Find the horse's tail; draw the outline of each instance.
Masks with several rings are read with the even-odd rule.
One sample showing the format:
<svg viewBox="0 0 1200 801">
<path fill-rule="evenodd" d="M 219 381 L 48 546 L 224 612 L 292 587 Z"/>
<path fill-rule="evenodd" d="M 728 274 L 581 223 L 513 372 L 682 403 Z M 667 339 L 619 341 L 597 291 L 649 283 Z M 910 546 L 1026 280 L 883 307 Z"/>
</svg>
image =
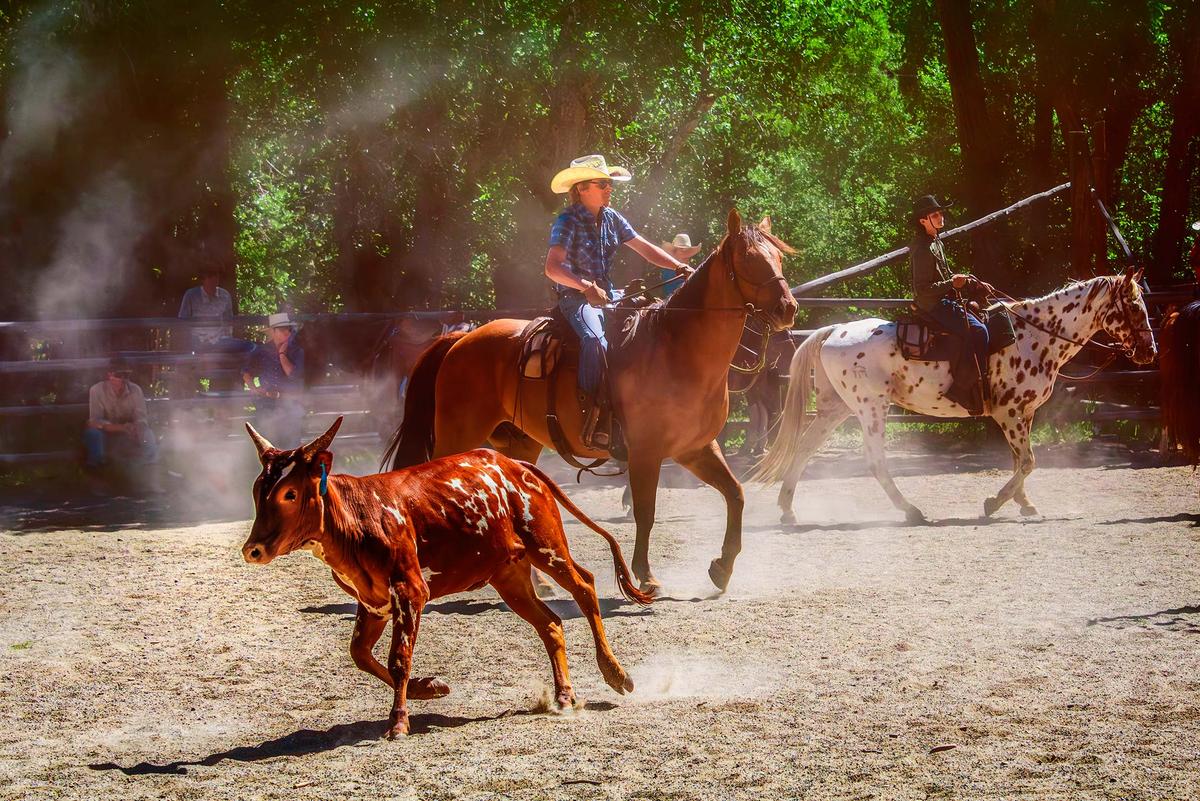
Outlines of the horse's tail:
<svg viewBox="0 0 1200 801">
<path fill-rule="evenodd" d="M 435 392 L 437 375 L 448 350 L 468 332 L 456 332 L 436 338 L 420 355 L 414 365 L 408 383 L 405 399 L 403 420 L 390 440 L 379 465 L 381 470 L 394 470 L 423 463 L 432 458 L 434 442 L 436 401 Z"/>
<path fill-rule="evenodd" d="M 799 441 L 806 427 L 807 400 L 814 386 L 813 370 L 823 371 L 819 356 L 820 348 L 837 327 L 832 325 L 814 331 L 797 349 L 791 360 L 788 389 L 779 428 L 771 448 L 751 472 L 749 481 L 764 482 L 781 480 L 796 456 Z"/>
<path fill-rule="evenodd" d="M 608 544 L 611 550 L 618 587 L 623 596 L 629 600 L 642 605 L 648 605 L 654 600 L 652 596 L 641 591 L 634 583 L 628 566 L 625 561 L 619 545 L 614 536 L 592 520 L 570 500 L 558 485 L 536 466 L 528 462 L 520 461 L 521 465 L 532 472 L 547 488 L 559 503 L 572 515 L 586 526 L 602 536 Z"/>
<path fill-rule="evenodd" d="M 1164 426 L 1181 446 L 1189 461 L 1194 465 L 1200 463 L 1200 405 L 1196 402 L 1200 394 L 1200 300 L 1190 304 L 1170 316 L 1161 331 L 1159 353 L 1160 375 L 1160 401 Z"/>
</svg>

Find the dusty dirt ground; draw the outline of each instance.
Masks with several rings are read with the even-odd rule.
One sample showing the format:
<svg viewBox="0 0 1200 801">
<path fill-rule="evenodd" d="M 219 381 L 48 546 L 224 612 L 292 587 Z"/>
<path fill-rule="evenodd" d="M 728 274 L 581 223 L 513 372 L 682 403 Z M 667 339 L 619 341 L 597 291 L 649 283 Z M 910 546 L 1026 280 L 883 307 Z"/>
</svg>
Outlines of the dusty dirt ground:
<svg viewBox="0 0 1200 801">
<path fill-rule="evenodd" d="M 422 619 L 416 673 L 444 675 L 454 689 L 447 699 L 412 703 L 414 735 L 396 743 L 381 740 L 390 701 L 388 689 L 352 666 L 347 650 L 354 608 L 317 561 L 300 554 L 255 568 L 239 558 L 249 523 L 243 518 L 184 524 L 158 506 L 73 507 L 73 519 L 7 506 L 0 521 L 0 671 L 0 798 L 760 799 L 769 798 L 1200 798 L 1200 534 L 1196 477 L 1186 468 L 1133 468 L 1119 452 L 1100 451 L 1085 466 L 1040 468 L 1027 484 L 1044 517 L 1024 520 L 1010 504 L 993 520 L 978 519 L 982 501 L 1005 479 L 1003 455 L 897 459 L 898 484 L 935 522 L 905 526 L 854 455 L 828 455 L 799 493 L 798 527 L 780 528 L 772 488 L 748 489 L 745 547 L 728 594 L 714 598 L 704 569 L 718 548 L 724 513 L 714 491 L 684 486 L 663 490 L 651 558 L 670 595 L 647 610 L 618 602 L 602 540 L 575 522 L 568 525 L 574 556 L 597 574 L 611 643 L 638 686 L 634 695 L 619 697 L 600 680 L 587 628 L 569 599 L 551 602 L 566 622 L 574 684 L 586 705 L 567 715 L 539 712 L 551 684 L 548 660 L 533 631 L 487 591 L 433 601 Z M 633 528 L 621 519 L 618 486 L 570 486 L 581 507 L 608 523 L 630 552 Z"/>
</svg>

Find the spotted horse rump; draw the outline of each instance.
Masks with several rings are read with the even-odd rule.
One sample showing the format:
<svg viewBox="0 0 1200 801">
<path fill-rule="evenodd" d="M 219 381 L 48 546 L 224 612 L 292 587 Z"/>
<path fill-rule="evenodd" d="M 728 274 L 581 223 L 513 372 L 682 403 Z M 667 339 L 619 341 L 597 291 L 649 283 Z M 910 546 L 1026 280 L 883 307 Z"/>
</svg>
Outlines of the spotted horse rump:
<svg viewBox="0 0 1200 801">
<path fill-rule="evenodd" d="M 580 511 L 553 481 L 532 465 L 483 449 L 441 458 L 408 469 L 361 477 L 331 474 L 333 455 L 328 449 L 342 421 L 339 417 L 326 434 L 295 450 L 278 450 L 247 424 L 263 467 L 254 484 L 255 520 L 242 552 L 247 562 L 261 564 L 297 550 L 307 550 L 330 567 L 335 583 L 359 602 L 350 650 L 356 666 L 395 688 L 387 735 L 392 738 L 408 733 L 407 699 L 440 697 L 450 690 L 441 679 L 411 677 L 411 662 L 422 611 L 429 599 L 492 585 L 511 609 L 535 627 L 550 656 L 558 707 L 574 705 L 561 619 L 536 596 L 530 576 L 535 566 L 570 593 L 590 623 L 600 670 L 606 683 L 620 694 L 631 691 L 634 685 L 613 654 L 605 636 L 592 574 L 572 560 L 557 504 L 605 539 L 611 550 L 619 588 L 628 599 L 644 605 L 652 600 L 635 586 L 615 538 Z M 393 629 L 387 668 L 375 659 L 371 651 L 390 621 Z"/>
<path fill-rule="evenodd" d="M 952 381 L 948 362 L 906 360 L 899 349 L 894 322 L 869 318 L 820 328 L 801 344 L 791 362 L 789 391 L 776 443 L 752 473 L 752 480 L 782 482 L 778 501 L 784 523 L 794 523 L 793 501 L 797 482 L 806 464 L 840 423 L 854 414 L 862 426 L 865 456 L 870 469 L 896 507 L 912 522 L 924 521 L 924 515 L 903 496 L 889 474 L 884 454 L 885 424 L 892 403 L 921 414 L 950 418 L 969 417 L 968 410 L 943 396 Z M 991 515 L 1009 500 L 1016 500 L 1025 515 L 1038 513 L 1025 494 L 1024 479 L 1036 466 L 1029 439 L 1035 412 L 1051 395 L 1060 370 L 1092 336 L 1102 331 L 1112 337 L 1136 364 L 1147 364 L 1155 358 L 1156 348 L 1140 286 L 1141 273 L 1129 271 L 1122 275 L 1102 276 L 1071 284 L 1040 298 L 1003 303 L 1012 319 L 1016 339 L 1012 345 L 989 356 L 991 416 L 1003 432 L 1013 453 L 1013 475 L 994 496 L 984 500 L 984 514 Z M 806 416 L 808 396 L 815 393 L 816 416 Z"/>
</svg>

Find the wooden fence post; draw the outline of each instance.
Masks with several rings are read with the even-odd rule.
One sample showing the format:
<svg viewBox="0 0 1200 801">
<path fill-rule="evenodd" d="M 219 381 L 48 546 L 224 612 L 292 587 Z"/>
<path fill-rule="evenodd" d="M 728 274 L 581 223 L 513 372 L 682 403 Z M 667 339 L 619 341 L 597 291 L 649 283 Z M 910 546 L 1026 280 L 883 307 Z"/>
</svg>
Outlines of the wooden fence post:
<svg viewBox="0 0 1200 801">
<path fill-rule="evenodd" d="M 1070 279 L 1083 280 L 1092 276 L 1092 243 L 1090 231 L 1092 217 L 1092 201 L 1090 195 L 1090 181 L 1088 173 L 1086 132 L 1081 131 L 1070 131 L 1068 135 L 1069 151 L 1069 170 L 1071 182 L 1070 198 L 1071 202 L 1070 271 Z"/>
</svg>

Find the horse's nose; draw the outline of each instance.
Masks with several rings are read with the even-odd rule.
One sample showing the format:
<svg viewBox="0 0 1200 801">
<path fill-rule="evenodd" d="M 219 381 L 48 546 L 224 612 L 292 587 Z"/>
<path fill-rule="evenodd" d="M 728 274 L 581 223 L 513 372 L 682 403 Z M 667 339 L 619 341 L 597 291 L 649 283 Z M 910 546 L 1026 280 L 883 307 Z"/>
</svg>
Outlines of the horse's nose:
<svg viewBox="0 0 1200 801">
<path fill-rule="evenodd" d="M 781 328 L 790 327 L 794 321 L 796 313 L 798 309 L 798 303 L 789 291 L 781 299 L 775 310 L 775 316 Z"/>
</svg>

